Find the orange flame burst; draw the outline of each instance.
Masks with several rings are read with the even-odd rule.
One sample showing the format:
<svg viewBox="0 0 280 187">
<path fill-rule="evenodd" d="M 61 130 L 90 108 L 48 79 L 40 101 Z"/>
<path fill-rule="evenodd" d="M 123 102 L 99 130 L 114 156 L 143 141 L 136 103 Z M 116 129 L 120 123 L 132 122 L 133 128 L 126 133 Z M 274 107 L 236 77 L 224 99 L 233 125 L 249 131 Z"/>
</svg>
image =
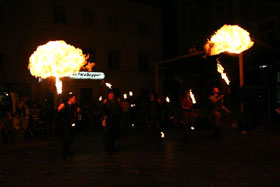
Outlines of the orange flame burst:
<svg viewBox="0 0 280 187">
<path fill-rule="evenodd" d="M 30 56 L 28 68 L 33 76 L 42 78 L 55 77 L 56 81 L 57 92 L 60 93 L 62 92 L 62 83 L 59 79 L 62 77 L 69 76 L 79 71 L 81 67 L 87 63 L 86 58 L 81 49 L 72 46 L 61 40 L 59 41 L 51 41 L 46 44 L 39 46 L 34 53 Z"/>
<path fill-rule="evenodd" d="M 215 55 L 219 54 L 223 52 L 227 52 L 237 54 L 241 53 L 246 50 L 252 47 L 254 43 L 251 39 L 249 35 L 251 35 L 247 31 L 237 25 L 225 25 L 222 27 L 212 35 L 211 39 L 206 43 L 204 47 L 206 51 L 207 54 L 211 55 Z"/>
<path fill-rule="evenodd" d="M 221 74 L 222 78 L 222 80 L 223 78 L 228 86 L 230 82 L 226 74 L 225 72 L 224 74 L 224 69 L 220 62 L 218 58 L 216 59 L 217 63 L 217 71 Z"/>
</svg>

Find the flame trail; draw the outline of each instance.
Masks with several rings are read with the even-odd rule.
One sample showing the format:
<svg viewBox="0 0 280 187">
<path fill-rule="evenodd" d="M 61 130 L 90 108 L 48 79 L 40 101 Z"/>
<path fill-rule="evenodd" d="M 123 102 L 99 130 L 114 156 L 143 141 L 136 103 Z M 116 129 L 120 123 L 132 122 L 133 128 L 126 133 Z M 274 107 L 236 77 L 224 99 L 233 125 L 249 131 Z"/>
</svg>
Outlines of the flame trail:
<svg viewBox="0 0 280 187">
<path fill-rule="evenodd" d="M 166 97 L 166 102 L 169 103 L 170 101 L 169 97 Z"/>
<path fill-rule="evenodd" d="M 34 53 L 30 56 L 29 61 L 28 69 L 30 69 L 31 74 L 36 77 L 40 77 L 45 79 L 49 77 L 56 77 L 56 82 L 57 92 L 60 93 L 62 92 L 62 84 L 59 79 L 59 78 L 71 75 L 79 71 L 81 67 L 82 67 L 87 63 L 86 58 L 81 49 L 77 48 L 66 43 L 65 41 L 60 40 L 58 41 L 51 41 L 46 44 L 39 46 Z"/>
<path fill-rule="evenodd" d="M 124 99 L 127 99 L 127 94 L 125 94 L 127 93 L 123 94 Z"/>
<path fill-rule="evenodd" d="M 105 83 L 106 86 L 110 89 L 112 89 L 112 85 L 109 83 Z"/>
<path fill-rule="evenodd" d="M 189 91 L 191 99 L 193 104 L 196 104 L 196 100 L 194 94 L 193 95 L 191 88 Z"/>
<path fill-rule="evenodd" d="M 230 82 L 226 74 L 225 72 L 224 74 L 224 69 L 219 60 L 219 58 L 216 59 L 217 63 L 217 71 L 221 74 L 222 78 L 222 80 L 223 78 L 228 86 Z"/>
<path fill-rule="evenodd" d="M 238 54 L 252 47 L 254 43 L 251 39 L 249 35 L 251 35 L 247 31 L 237 25 L 225 25 L 222 27 L 212 35 L 210 40 L 206 43 L 204 47 L 206 51 L 209 55 L 215 55 L 219 54 L 223 52 L 226 52 Z"/>
</svg>

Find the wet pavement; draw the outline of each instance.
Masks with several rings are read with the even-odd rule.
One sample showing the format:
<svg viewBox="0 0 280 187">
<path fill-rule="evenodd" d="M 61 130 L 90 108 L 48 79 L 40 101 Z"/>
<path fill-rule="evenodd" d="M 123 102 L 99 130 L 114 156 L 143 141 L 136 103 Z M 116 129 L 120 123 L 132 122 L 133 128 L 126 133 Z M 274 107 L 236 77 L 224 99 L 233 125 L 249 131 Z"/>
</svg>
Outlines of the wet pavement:
<svg viewBox="0 0 280 187">
<path fill-rule="evenodd" d="M 118 151 L 110 157 L 103 154 L 102 134 L 100 130 L 88 129 L 77 134 L 71 149 L 75 152 L 72 161 L 64 161 L 61 155 L 59 138 L 55 136 L 47 137 L 36 137 L 23 143 L 2 146 L 0 152 L 0 186 L 96 186 L 247 186 L 280 186 L 280 131 L 268 127 L 260 134 L 252 134 L 242 135 L 230 126 L 225 126 L 222 131 L 222 138 L 218 141 L 210 140 L 210 129 L 202 129 L 193 132 L 191 143 L 185 144 L 182 140 L 182 128 L 165 128 L 165 137 L 160 146 L 156 143 L 151 130 L 146 128 L 122 129 L 121 137 L 117 143 Z"/>
</svg>

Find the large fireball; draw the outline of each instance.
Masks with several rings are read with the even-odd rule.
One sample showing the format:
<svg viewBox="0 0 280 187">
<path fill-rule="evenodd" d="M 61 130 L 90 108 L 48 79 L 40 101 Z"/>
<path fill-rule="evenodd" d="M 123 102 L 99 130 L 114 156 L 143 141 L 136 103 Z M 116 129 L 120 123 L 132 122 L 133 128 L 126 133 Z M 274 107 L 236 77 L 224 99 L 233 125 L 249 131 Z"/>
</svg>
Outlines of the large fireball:
<svg viewBox="0 0 280 187">
<path fill-rule="evenodd" d="M 210 40 L 206 43 L 204 47 L 206 51 L 207 54 L 211 55 L 215 55 L 219 54 L 223 52 L 227 52 L 237 54 L 241 53 L 246 50 L 252 47 L 254 43 L 251 39 L 249 35 L 251 35 L 247 31 L 237 25 L 225 25 L 222 27 L 212 35 Z"/>
<path fill-rule="evenodd" d="M 61 40 L 62 41 L 51 41 L 44 45 L 39 46 L 34 53 L 30 56 L 28 68 L 29 68 L 32 75 L 36 77 L 46 78 L 51 77 L 55 77 L 58 85 L 59 78 L 62 77 L 69 76 L 79 71 L 81 67 L 87 63 L 86 58 L 81 49 L 72 46 Z"/>
</svg>

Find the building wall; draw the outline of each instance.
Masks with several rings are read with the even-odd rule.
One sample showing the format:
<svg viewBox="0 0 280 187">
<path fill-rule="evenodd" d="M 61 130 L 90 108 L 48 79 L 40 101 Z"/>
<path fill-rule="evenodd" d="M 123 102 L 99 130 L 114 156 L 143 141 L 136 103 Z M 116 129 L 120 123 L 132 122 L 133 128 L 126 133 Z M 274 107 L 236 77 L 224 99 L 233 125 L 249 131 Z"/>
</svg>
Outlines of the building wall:
<svg viewBox="0 0 280 187">
<path fill-rule="evenodd" d="M 63 40 L 67 43 L 82 49 L 93 49 L 96 63 L 94 71 L 100 71 L 104 72 L 106 76 L 105 80 L 111 83 L 115 88 L 119 88 L 121 91 L 131 89 L 137 91 L 142 88 L 154 89 L 154 76 L 152 70 L 139 71 L 139 54 L 143 53 L 148 55 L 148 62 L 151 63 L 161 60 L 161 12 L 159 8 L 149 6 L 124 0 L 118 1 L 111 0 L 101 1 L 79 0 L 42 1 L 30 0 L 26 1 L 14 0 L 16 1 L 1 2 L 0 7 L 4 13 L 0 15 L 0 24 L 2 29 L 0 31 L 0 53 L 3 57 L 3 67 L 0 69 L 1 73 L 0 78 L 5 83 L 23 84 L 27 82 L 31 84 L 38 81 L 31 76 L 27 67 L 29 62 L 29 58 L 39 45 L 42 45 L 51 40 Z M 109 70 L 108 65 L 108 55 L 110 50 L 119 52 L 120 56 L 120 68 L 115 70 Z M 65 17 L 61 24 L 54 21 L 54 7 L 59 7 Z M 81 87 L 93 87 L 97 81 L 77 81 L 80 83 L 74 85 L 77 90 Z M 139 26 L 140 22 L 146 24 L 146 31 L 139 33 Z M 90 13 L 91 25 L 83 17 L 86 11 Z M 107 24 L 111 19 L 111 27 Z"/>
</svg>

